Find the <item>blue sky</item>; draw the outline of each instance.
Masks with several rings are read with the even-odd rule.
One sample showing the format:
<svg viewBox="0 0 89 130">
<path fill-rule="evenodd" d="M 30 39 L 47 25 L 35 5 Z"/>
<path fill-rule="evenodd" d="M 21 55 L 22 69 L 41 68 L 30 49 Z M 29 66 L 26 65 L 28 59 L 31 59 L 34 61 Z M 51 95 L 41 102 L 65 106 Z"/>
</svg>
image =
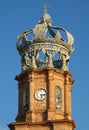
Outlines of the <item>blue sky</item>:
<svg viewBox="0 0 89 130">
<path fill-rule="evenodd" d="M 75 40 L 74 45 L 75 43 L 75 50 L 73 54 L 72 53 L 71 58 L 69 66 L 70 71 L 73 75 L 73 78 L 75 81 L 72 88 L 72 111 L 73 119 L 75 120 L 76 124 L 76 130 L 84 130 L 89 129 L 89 100 L 88 102 L 89 96 L 89 0 L 57 0 L 4 0 L 0 0 L 0 62 L 1 60 L 0 67 L 0 120 L 0 130 L 8 130 L 7 124 L 8 124 L 14 121 L 17 114 L 18 102 L 18 94 L 17 83 L 14 79 L 15 75 L 19 74 L 21 72 L 20 61 L 20 57 L 16 49 L 16 40 L 18 35 L 22 32 L 26 30 L 31 29 L 36 25 L 40 18 L 43 13 L 42 6 L 47 3 L 50 7 L 48 11 L 52 18 L 52 24 L 58 26 L 64 27 L 65 28 L 73 34 Z"/>
</svg>

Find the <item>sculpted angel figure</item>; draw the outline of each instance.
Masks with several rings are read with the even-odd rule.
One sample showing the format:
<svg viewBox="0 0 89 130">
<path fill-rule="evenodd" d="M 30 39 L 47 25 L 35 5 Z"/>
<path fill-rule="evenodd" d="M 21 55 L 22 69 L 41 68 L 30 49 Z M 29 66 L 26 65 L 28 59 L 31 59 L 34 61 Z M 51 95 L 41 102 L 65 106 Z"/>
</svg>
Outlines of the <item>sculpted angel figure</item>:
<svg viewBox="0 0 89 130">
<path fill-rule="evenodd" d="M 30 57 L 29 56 L 27 52 L 25 52 L 25 53 L 20 56 L 22 56 L 21 60 L 22 66 L 22 71 L 23 71 L 29 68 L 31 63 Z"/>
<path fill-rule="evenodd" d="M 37 68 L 36 61 L 38 59 L 39 55 L 39 50 L 35 51 L 34 51 L 32 55 L 30 52 L 31 62 L 31 68 Z"/>
<path fill-rule="evenodd" d="M 47 67 L 53 67 L 53 58 L 56 53 L 55 51 L 47 51 L 43 49 L 42 52 L 43 50 L 44 54 L 49 58 L 45 61 L 47 62 Z"/>
<path fill-rule="evenodd" d="M 70 57 L 69 55 L 66 55 L 62 53 L 60 54 L 60 58 L 62 61 L 62 69 L 68 71 L 68 65 Z"/>
</svg>

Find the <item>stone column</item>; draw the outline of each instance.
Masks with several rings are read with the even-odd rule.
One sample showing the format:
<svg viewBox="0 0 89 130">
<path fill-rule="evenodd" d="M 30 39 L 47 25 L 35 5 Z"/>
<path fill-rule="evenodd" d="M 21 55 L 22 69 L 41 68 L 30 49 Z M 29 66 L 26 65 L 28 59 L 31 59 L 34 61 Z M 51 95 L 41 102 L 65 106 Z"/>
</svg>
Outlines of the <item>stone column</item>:
<svg viewBox="0 0 89 130">
<path fill-rule="evenodd" d="M 31 112 L 34 108 L 34 73 L 32 71 L 29 75 L 29 108 Z"/>
<path fill-rule="evenodd" d="M 48 99 L 48 108 L 49 110 L 53 110 L 54 106 L 54 92 L 53 79 L 53 74 L 51 70 L 48 70 L 48 94 L 49 92 Z"/>
<path fill-rule="evenodd" d="M 75 82 L 71 79 L 71 75 L 69 74 L 65 74 L 65 112 L 66 116 L 65 114 L 66 117 L 64 117 L 71 120 L 72 119 L 71 110 L 71 93 L 72 89 L 71 91 L 72 87 L 72 83 Z"/>
</svg>

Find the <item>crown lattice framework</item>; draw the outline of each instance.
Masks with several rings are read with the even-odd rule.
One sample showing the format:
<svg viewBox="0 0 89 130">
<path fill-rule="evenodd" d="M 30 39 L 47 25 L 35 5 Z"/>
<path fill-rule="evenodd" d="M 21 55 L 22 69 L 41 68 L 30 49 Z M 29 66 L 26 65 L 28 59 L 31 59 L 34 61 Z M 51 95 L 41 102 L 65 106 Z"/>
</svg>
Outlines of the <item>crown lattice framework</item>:
<svg viewBox="0 0 89 130">
<path fill-rule="evenodd" d="M 42 16 L 40 20 L 36 26 L 31 30 L 28 30 L 20 34 L 17 39 L 17 51 L 18 49 L 20 56 L 21 54 L 21 58 L 22 70 L 23 72 L 29 69 L 42 68 L 51 67 L 58 68 L 63 70 L 68 71 L 68 65 L 71 53 L 75 50 L 74 49 L 73 44 L 74 40 L 73 36 L 66 30 L 63 28 L 56 26 L 52 26 L 52 21 L 50 15 L 45 12 Z M 67 38 L 67 41 L 62 38 L 60 31 L 62 31 L 66 34 Z M 34 37 L 32 37 L 29 39 L 28 40 L 28 35 L 30 34 L 33 33 L 34 35 Z"/>
</svg>

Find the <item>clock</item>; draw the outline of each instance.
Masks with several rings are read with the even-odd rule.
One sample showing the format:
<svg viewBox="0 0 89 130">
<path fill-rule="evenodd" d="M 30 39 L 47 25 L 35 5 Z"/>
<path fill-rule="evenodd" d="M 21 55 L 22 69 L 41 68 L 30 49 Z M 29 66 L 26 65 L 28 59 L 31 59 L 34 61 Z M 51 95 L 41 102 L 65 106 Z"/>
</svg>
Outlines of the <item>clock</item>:
<svg viewBox="0 0 89 130">
<path fill-rule="evenodd" d="M 38 89 L 35 93 L 35 98 L 40 101 L 40 100 L 44 100 L 46 98 L 47 94 L 46 90 L 42 88 Z"/>
</svg>

